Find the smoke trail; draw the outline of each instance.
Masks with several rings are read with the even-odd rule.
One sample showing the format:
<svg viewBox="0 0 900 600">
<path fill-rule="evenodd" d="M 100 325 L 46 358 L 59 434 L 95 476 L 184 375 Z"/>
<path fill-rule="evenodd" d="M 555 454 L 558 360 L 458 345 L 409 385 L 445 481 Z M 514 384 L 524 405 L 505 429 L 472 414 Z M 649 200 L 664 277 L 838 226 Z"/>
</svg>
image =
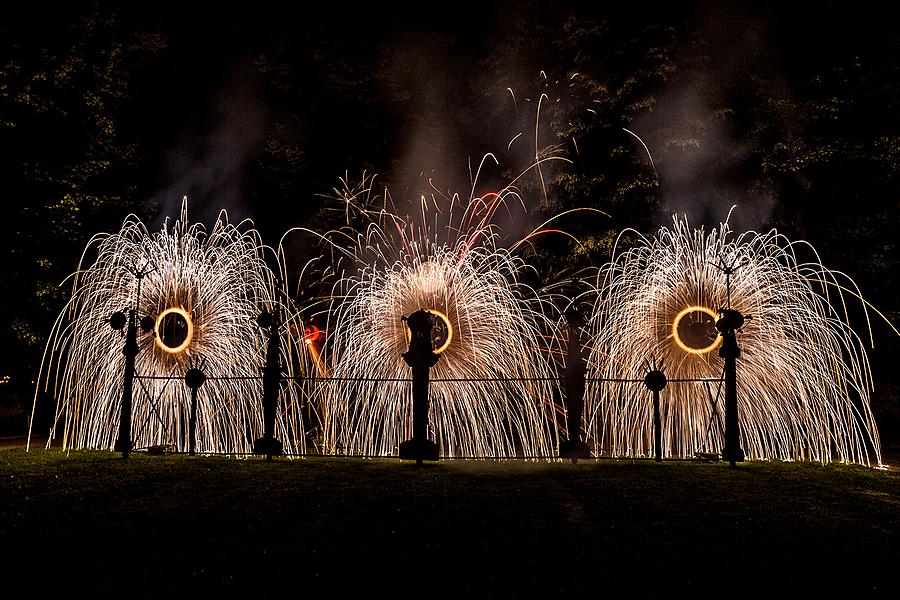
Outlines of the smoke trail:
<svg viewBox="0 0 900 600">
<path fill-rule="evenodd" d="M 167 217 L 178 217 L 183 196 L 189 196 L 191 218 L 199 222 L 212 223 L 221 209 L 226 209 L 233 218 L 238 220 L 252 216 L 252 210 L 245 198 L 245 179 L 247 167 L 261 148 L 269 118 L 269 110 L 261 93 L 259 77 L 249 62 L 245 60 L 235 68 L 228 83 L 211 98 L 208 112 L 203 117 L 201 124 L 183 133 L 167 153 L 163 187 L 152 196 L 159 206 L 159 212 L 151 227 L 159 227 Z"/>
</svg>

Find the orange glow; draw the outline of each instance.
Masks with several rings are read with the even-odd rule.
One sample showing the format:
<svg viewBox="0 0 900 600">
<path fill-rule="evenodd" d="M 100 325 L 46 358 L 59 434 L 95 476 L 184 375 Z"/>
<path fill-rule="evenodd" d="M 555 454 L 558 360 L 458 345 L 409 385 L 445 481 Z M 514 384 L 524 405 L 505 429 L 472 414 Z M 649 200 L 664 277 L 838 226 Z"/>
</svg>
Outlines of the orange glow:
<svg viewBox="0 0 900 600">
<path fill-rule="evenodd" d="M 307 345 L 311 344 L 319 339 L 321 332 L 317 326 L 313 325 L 308 325 L 304 331 L 304 341 Z"/>
<path fill-rule="evenodd" d="M 179 307 L 172 307 L 160 313 L 156 320 L 154 331 L 156 339 L 156 343 L 159 348 L 170 354 L 177 354 L 185 350 L 189 345 L 192 340 L 193 334 L 193 324 L 190 315 L 183 309 Z M 164 318 L 168 315 L 173 313 L 182 317 L 186 323 L 187 331 L 184 339 L 178 346 L 174 347 L 167 346 L 163 341 L 160 332 L 160 326 Z"/>
<path fill-rule="evenodd" d="M 696 312 L 701 312 L 711 317 L 715 321 L 718 313 L 706 307 L 697 305 L 688 307 L 679 312 L 674 319 L 672 329 L 674 339 L 677 345 L 684 351 L 692 354 L 701 355 L 705 354 L 717 348 L 722 342 L 722 337 L 718 334 L 711 344 L 702 348 L 693 348 L 685 344 L 681 339 L 678 333 L 679 324 L 686 315 Z"/>
<path fill-rule="evenodd" d="M 447 315 L 442 312 L 435 309 L 426 309 L 427 312 L 441 319 L 445 324 L 447 331 L 447 338 L 440 347 L 433 350 L 434 354 L 440 354 L 445 351 L 452 341 L 454 330 L 452 325 Z M 405 328 L 407 343 L 411 340 L 411 332 L 408 327 Z"/>
<path fill-rule="evenodd" d="M 308 349 L 310 357 L 313 359 L 320 377 L 325 377 L 328 375 L 328 371 L 321 359 L 318 351 L 316 347 L 312 342 L 313 341 L 306 339 L 306 348 Z"/>
</svg>

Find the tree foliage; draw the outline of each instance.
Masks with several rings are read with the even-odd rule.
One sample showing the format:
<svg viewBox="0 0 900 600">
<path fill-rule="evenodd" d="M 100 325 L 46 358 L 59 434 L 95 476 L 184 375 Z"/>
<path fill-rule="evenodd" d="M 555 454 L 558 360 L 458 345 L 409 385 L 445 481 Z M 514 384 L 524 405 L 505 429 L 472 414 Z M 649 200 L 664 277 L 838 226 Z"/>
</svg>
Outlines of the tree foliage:
<svg viewBox="0 0 900 600">
<path fill-rule="evenodd" d="M 60 284 L 77 263 L 73 256 L 94 232 L 122 219 L 126 213 L 140 206 L 137 181 L 142 158 L 139 145 L 123 133 L 122 120 L 132 93 L 130 76 L 166 45 L 163 37 L 123 28 L 116 14 L 92 12 L 55 27 L 39 27 L 29 20 L 3 33 L 2 42 L 4 61 L 0 66 L 0 162 L 5 198 L 0 241 L 7 271 L 0 285 L 0 314 L 5 315 L 2 329 L 3 369 L 17 380 L 28 377 L 55 313 L 59 311 L 66 295 Z"/>
</svg>

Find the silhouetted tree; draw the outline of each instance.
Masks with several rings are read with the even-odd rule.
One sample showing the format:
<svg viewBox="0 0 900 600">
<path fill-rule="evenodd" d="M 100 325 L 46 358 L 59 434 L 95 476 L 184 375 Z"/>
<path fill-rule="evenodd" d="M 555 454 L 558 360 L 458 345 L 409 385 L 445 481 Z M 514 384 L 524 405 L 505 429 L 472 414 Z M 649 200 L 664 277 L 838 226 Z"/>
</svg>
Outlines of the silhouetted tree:
<svg viewBox="0 0 900 600">
<path fill-rule="evenodd" d="M 139 144 L 122 133 L 122 115 L 133 92 L 130 77 L 166 45 L 162 36 L 125 29 L 115 14 L 95 11 L 85 15 L 74 14 L 47 22 L 32 14 L 9 24 L 0 39 L 4 61 L 0 65 L 0 172 L 5 200 L 0 250 L 6 261 L 4 278 L 0 279 L 0 345 L 3 349 L 3 374 L 11 373 L 17 381 L 32 379 L 44 339 L 67 294 L 59 284 L 77 265 L 78 254 L 92 234 L 120 221 L 125 214 L 139 205 L 135 179 L 141 152 Z"/>
</svg>

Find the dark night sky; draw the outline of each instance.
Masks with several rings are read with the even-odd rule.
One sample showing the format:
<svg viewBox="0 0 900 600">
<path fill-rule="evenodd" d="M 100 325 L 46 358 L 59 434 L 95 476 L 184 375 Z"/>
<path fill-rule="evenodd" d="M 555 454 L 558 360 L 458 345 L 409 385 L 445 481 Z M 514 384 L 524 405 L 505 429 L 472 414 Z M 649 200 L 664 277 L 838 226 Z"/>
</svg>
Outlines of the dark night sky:
<svg viewBox="0 0 900 600">
<path fill-rule="evenodd" d="M 709 196 L 751 197 L 734 217 L 737 227 L 767 225 L 777 198 L 758 194 L 746 172 L 746 132 L 722 127 L 706 132 L 704 151 L 666 156 L 667 136 L 681 135 L 680 125 L 712 113 L 752 77 L 764 75 L 779 83 L 778 96 L 790 99 L 803 93 L 790 86 L 804 81 L 814 66 L 837 64 L 851 56 L 878 54 L 885 45 L 895 49 L 891 19 L 882 18 L 876 4 L 841 2 L 656 2 L 443 3 L 412 10 L 406 5 L 339 3 L 314 8 L 273 4 L 155 3 L 71 3 L 50 12 L 39 6 L 16 6 L 0 23 L 0 29 L 26 45 L 61 49 L 75 34 L 80 13 L 115 10 L 124 28 L 163 33 L 167 48 L 143 68 L 132 72 L 131 88 L 139 90 L 120 115 L 119 130 L 142 144 L 137 195 L 154 202 L 146 211 L 174 214 L 184 194 L 189 194 L 196 219 L 211 220 L 221 207 L 231 208 L 234 218 L 253 217 L 269 237 L 307 217 L 344 173 L 376 172 L 396 197 L 414 197 L 425 188 L 420 173 L 428 173 L 443 190 L 467 191 L 470 163 L 493 151 L 501 158 L 506 143 L 519 132 L 530 135 L 531 119 L 508 120 L 509 98 L 503 91 L 510 82 L 522 96 L 538 96 L 534 82 L 540 70 L 569 69 L 564 57 L 551 42 L 531 55 L 502 56 L 502 49 L 510 37 L 564 39 L 560 28 L 568 15 L 608 23 L 611 30 L 632 35 L 652 26 L 677 28 L 681 37 L 672 57 L 696 70 L 687 80 L 676 77 L 657 91 L 657 104 L 626 122 L 635 131 L 646 133 L 651 152 L 657 157 L 665 209 L 655 216 L 657 224 L 667 223 L 670 210 L 686 211 L 698 220 L 721 220 L 733 201 Z M 264 148 L 276 123 L 296 128 L 293 139 L 305 156 L 295 187 L 272 192 L 247 173 Z M 259 68 L 260 56 L 292 70 L 289 92 L 277 94 Z M 551 31 L 517 30 L 523 14 Z M 484 176 L 488 186 L 503 183 L 502 168 Z M 601 164 L 603 155 L 591 166 L 616 178 L 615 166 Z M 486 62 L 501 60 L 517 72 L 487 68 Z M 863 126 L 880 127 L 883 117 L 875 115 Z M 780 129 L 792 127 L 787 116 Z M 702 50 L 703 64 L 693 59 Z M 699 37 L 703 46 L 690 46 Z"/>
<path fill-rule="evenodd" d="M 353 3 L 301 9 L 268 2 L 234 5 L 165 2 L 119 7 L 122 20 L 139 28 L 165 32 L 168 49 L 149 69 L 149 81 L 122 125 L 136 129 L 148 150 L 144 191 L 171 209 L 188 192 L 200 213 L 211 219 L 220 204 L 234 209 L 237 217 L 256 217 L 264 228 L 270 215 L 253 208 L 262 202 L 241 175 L 265 141 L 265 129 L 288 108 L 268 94 L 254 64 L 259 54 L 281 47 L 297 72 L 310 68 L 308 79 L 295 78 L 307 107 L 316 109 L 303 140 L 308 152 L 329 157 L 316 162 L 310 195 L 324 193 L 347 170 L 375 169 L 400 193 L 422 183 L 417 175 L 424 169 L 452 188 L 467 188 L 467 164 L 488 152 L 500 152 L 503 143 L 519 132 L 521 123 L 498 123 L 473 96 L 472 87 L 490 88 L 492 73 L 479 74 L 496 43 L 515 29 L 516 16 L 532 10 L 545 15 L 549 25 L 570 14 L 610 22 L 613 27 L 636 30 L 654 24 L 675 25 L 701 34 L 710 57 L 703 81 L 737 82 L 763 70 L 789 76 L 815 63 L 874 48 L 890 30 L 890 21 L 856 3 L 811 2 L 551 3 L 524 4 L 513 2 L 436 4 L 417 10 L 387 3 L 360 7 Z M 377 86 L 388 80 L 406 91 L 375 89 L 377 99 L 363 98 L 358 88 L 317 90 L 326 76 L 316 56 L 324 47 L 333 59 L 374 71 Z M 36 43 L 71 28 L 77 14 L 92 3 L 74 3 L 50 14 L 39 8 L 23 8 L 3 28 L 10 31 L 32 30 Z M 704 186 L 700 173 L 687 172 L 675 161 L 670 172 L 662 172 L 664 189 L 678 195 L 682 188 Z M 706 106 L 685 107 L 683 90 L 663 90 L 664 110 L 706 110 Z M 373 127 L 388 136 L 379 147 L 367 142 L 365 130 Z M 549 66 L 521 57 L 520 72 L 536 73 Z M 659 110 L 645 118 L 654 127 L 672 116 Z M 383 104 L 359 111 L 361 100 Z M 737 140 L 722 140 L 732 147 Z"/>
<path fill-rule="evenodd" d="M 504 36 L 515 30 L 514 18 L 524 5 L 502 2 L 485 5 L 468 3 L 432 6 L 422 11 L 380 6 L 368 9 L 344 6 L 290 14 L 278 8 L 213 10 L 175 5 L 164 11 L 135 16 L 138 22 L 159 23 L 169 36 L 170 49 L 152 110 L 139 112 L 142 127 L 147 117 L 161 116 L 151 124 L 160 163 L 158 195 L 179 199 L 187 187 L 199 204 L 234 206 L 241 215 L 266 220 L 253 206 L 264 203 L 243 180 L 203 181 L 212 162 L 213 172 L 237 174 L 263 141 L 262 129 L 286 109 L 264 93 L 261 79 L 253 72 L 255 56 L 279 36 L 293 46 L 288 54 L 297 70 L 309 69 L 308 79 L 299 78 L 306 107 L 314 110 L 303 140 L 308 152 L 323 157 L 315 162 L 310 195 L 326 192 L 346 170 L 375 169 L 398 196 L 422 190 L 422 170 L 453 191 L 468 188 L 468 164 L 489 152 L 500 153 L 504 143 L 523 130 L 523 123 L 498 121 L 493 118 L 504 106 L 487 107 L 471 88 L 489 89 L 499 83 L 482 63 Z M 540 4 L 549 24 L 569 13 L 609 20 L 615 27 L 639 29 L 647 24 L 673 24 L 701 33 L 710 59 L 697 81 L 662 91 L 663 104 L 643 117 L 652 127 L 713 109 L 688 97 L 696 88 L 717 86 L 725 92 L 761 71 L 789 81 L 802 79 L 810 64 L 826 64 L 852 54 L 877 51 L 880 41 L 889 31 L 888 21 L 845 3 L 731 3 L 668 3 L 621 6 L 617 3 Z M 329 65 L 306 62 L 325 46 L 331 58 L 374 71 L 375 87 L 320 89 Z M 686 209 L 675 197 L 708 185 L 711 166 L 671 162 L 661 174 L 664 193 L 671 193 L 674 209 Z M 713 152 L 736 152 L 742 142 L 733 131 L 718 134 Z M 535 74 L 551 67 L 522 55 L 516 65 L 519 73 Z M 744 192 L 740 173 L 722 173 L 737 194 Z M 765 218 L 749 217 L 747 225 L 759 225 Z M 648 139 L 653 153 L 663 150 Z M 363 101 L 377 104 L 360 108 Z"/>
</svg>

